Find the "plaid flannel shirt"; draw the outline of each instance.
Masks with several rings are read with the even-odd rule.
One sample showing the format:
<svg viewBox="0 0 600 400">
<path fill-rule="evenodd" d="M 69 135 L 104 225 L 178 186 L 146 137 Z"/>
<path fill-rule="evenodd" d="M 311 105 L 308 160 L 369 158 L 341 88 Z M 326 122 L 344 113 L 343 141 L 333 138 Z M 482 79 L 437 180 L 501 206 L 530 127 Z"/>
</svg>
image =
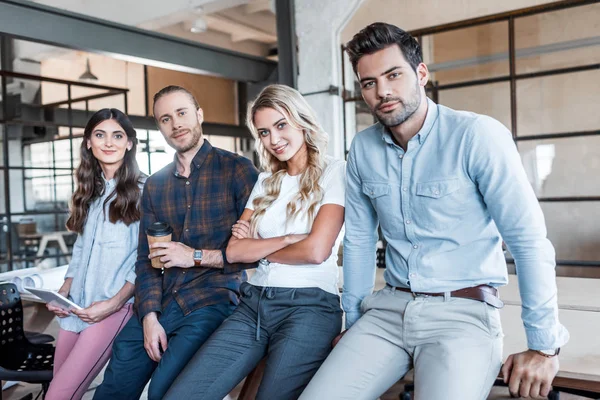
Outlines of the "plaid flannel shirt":
<svg viewBox="0 0 600 400">
<path fill-rule="evenodd" d="M 248 159 L 215 147 L 205 140 L 203 145 L 193 159 L 189 178 L 178 175 L 175 161 L 148 178 L 145 184 L 141 204 L 142 215 L 140 224 L 138 254 L 136 265 L 135 301 L 137 314 L 140 320 L 150 312 L 160 313 L 173 299 L 178 303 L 185 315 L 204 306 L 228 302 L 238 304 L 239 286 L 246 278 L 245 269 L 254 268 L 256 264 L 232 264 L 227 262 L 225 251 L 231 235 L 231 227 L 241 215 L 258 176 L 258 172 Z M 197 249 L 223 251 L 224 269 L 206 267 L 155 269 L 151 265 L 147 237 L 145 233 L 146 228 L 156 221 L 167 222 L 173 229 L 172 239 Z"/>
</svg>

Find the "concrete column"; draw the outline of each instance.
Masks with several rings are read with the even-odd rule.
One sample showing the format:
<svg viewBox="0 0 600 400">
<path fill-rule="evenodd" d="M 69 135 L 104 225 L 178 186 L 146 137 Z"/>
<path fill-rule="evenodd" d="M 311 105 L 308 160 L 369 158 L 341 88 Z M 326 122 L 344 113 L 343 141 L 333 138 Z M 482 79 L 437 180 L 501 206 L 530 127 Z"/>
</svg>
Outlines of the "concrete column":
<svg viewBox="0 0 600 400">
<path fill-rule="evenodd" d="M 363 0 L 295 0 L 295 20 L 298 39 L 298 88 L 301 93 L 308 94 L 306 98 L 315 111 L 320 122 L 329 136 L 329 144 L 328 153 L 338 159 L 344 159 L 343 101 L 341 95 L 325 93 L 311 94 L 310 93 L 325 91 L 331 86 L 340 87 L 340 94 L 344 84 L 342 80 L 341 31 L 359 7 Z"/>
</svg>

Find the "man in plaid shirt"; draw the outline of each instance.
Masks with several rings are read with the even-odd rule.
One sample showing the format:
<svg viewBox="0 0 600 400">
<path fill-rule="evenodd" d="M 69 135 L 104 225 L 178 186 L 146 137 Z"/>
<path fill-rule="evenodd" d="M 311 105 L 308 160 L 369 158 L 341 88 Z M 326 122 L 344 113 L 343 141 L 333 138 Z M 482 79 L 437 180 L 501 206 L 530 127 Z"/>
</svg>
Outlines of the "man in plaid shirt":
<svg viewBox="0 0 600 400">
<path fill-rule="evenodd" d="M 148 178 L 144 187 L 141 208 L 142 212 L 136 268 L 135 305 L 137 318 L 131 318 L 116 338 L 113 347 L 113 355 L 104 376 L 104 382 L 96 391 L 94 399 L 138 399 L 148 381 L 152 377 L 148 392 L 148 399 L 161 399 L 171 384 L 196 351 L 237 305 L 239 285 L 246 279 L 245 268 L 255 268 L 255 264 L 232 264 L 227 262 L 225 252 L 231 233 L 231 227 L 241 215 L 258 176 L 258 172 L 248 159 L 212 146 L 202 135 L 203 112 L 192 94 L 181 86 L 167 86 L 154 95 L 154 115 L 159 128 L 169 145 L 177 151 L 174 162 Z M 149 250 L 145 229 L 156 221 L 168 223 L 173 229 L 172 242 L 155 243 Z M 157 257 L 164 263 L 164 270 L 151 268 L 151 259 Z"/>
</svg>

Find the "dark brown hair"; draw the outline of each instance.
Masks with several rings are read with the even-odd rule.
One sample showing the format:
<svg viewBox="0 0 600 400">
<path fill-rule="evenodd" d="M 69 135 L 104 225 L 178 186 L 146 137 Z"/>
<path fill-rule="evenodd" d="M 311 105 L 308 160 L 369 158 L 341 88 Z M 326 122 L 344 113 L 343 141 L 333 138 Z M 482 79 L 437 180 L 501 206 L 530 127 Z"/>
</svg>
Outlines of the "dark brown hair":
<svg viewBox="0 0 600 400">
<path fill-rule="evenodd" d="M 179 92 L 183 93 L 189 96 L 190 99 L 194 105 L 196 110 L 200 108 L 198 103 L 196 99 L 192 93 L 183 87 L 174 85 L 170 85 L 163 88 L 159 91 L 153 96 L 153 114 L 154 112 L 154 107 L 157 101 L 164 96 L 172 93 Z M 156 115 L 155 118 L 156 120 Z"/>
<path fill-rule="evenodd" d="M 386 23 L 378 22 L 369 25 L 356 34 L 345 46 L 355 73 L 357 64 L 362 57 L 376 52 L 392 45 L 396 44 L 402 52 L 405 59 L 415 71 L 419 64 L 423 62 L 422 51 L 421 47 L 416 39 L 408 33 L 396 26 Z"/>
<path fill-rule="evenodd" d="M 91 150 L 87 148 L 87 143 L 97 125 L 106 120 L 113 119 L 122 127 L 128 138 L 133 144 L 130 150 L 126 151 L 122 165 L 115 172 L 116 188 L 104 202 L 104 207 L 112 198 L 116 196 L 115 200 L 109 205 L 109 220 L 113 223 L 121 221 L 128 225 L 140 219 L 139 203 L 140 195 L 139 185 L 143 176 L 139 169 L 136 159 L 136 153 L 137 143 L 136 132 L 127 116 L 119 110 L 106 108 L 95 113 L 90 119 L 85 127 L 83 139 L 80 150 L 80 163 L 76 170 L 77 187 L 72 197 L 71 204 L 71 213 L 66 223 L 66 227 L 70 230 L 82 234 L 86 222 L 90 206 L 94 200 L 104 195 L 105 186 L 100 165 Z"/>
</svg>

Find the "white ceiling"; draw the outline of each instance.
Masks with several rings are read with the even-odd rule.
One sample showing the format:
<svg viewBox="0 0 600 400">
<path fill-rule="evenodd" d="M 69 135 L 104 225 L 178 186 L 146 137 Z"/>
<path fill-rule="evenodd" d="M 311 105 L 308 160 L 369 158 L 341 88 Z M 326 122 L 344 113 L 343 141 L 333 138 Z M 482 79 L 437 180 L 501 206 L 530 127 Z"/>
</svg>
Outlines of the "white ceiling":
<svg viewBox="0 0 600 400">
<path fill-rule="evenodd" d="M 136 27 L 156 31 L 215 46 L 260 56 L 266 56 L 270 48 L 275 47 L 277 42 L 274 0 L 106 0 L 101 1 L 94 0 L 33 0 L 38 3 L 65 10 Z M 206 31 L 192 34 L 191 28 L 194 24 L 204 26 Z M 20 54 L 21 57 L 38 58 L 31 54 Z"/>
</svg>

